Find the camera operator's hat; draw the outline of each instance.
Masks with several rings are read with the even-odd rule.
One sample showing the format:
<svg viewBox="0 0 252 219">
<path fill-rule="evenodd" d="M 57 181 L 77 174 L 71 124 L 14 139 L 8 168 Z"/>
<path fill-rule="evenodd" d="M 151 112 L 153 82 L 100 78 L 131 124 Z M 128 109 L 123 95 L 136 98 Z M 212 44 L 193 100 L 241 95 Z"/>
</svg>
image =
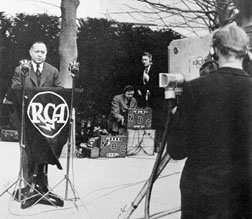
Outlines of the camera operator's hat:
<svg viewBox="0 0 252 219">
<path fill-rule="evenodd" d="M 238 54 L 244 54 L 247 52 L 249 43 L 249 39 L 245 31 L 234 22 L 216 30 L 213 35 L 213 47 L 218 47 L 216 48 L 222 49 L 224 48 Z"/>
</svg>

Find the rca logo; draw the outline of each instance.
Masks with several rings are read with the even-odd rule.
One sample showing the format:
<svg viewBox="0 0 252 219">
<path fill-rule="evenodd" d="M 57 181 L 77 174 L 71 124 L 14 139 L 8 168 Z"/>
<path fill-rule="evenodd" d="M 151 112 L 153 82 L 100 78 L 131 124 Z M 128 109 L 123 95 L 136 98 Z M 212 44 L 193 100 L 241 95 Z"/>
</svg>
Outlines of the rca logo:
<svg viewBox="0 0 252 219">
<path fill-rule="evenodd" d="M 53 138 L 58 135 L 67 123 L 69 118 L 69 109 L 67 104 L 65 100 L 59 95 L 53 92 L 49 91 L 40 92 L 35 95 L 31 100 L 28 106 L 27 111 L 28 117 L 33 125 L 35 126 L 42 135 L 48 138 Z"/>
</svg>

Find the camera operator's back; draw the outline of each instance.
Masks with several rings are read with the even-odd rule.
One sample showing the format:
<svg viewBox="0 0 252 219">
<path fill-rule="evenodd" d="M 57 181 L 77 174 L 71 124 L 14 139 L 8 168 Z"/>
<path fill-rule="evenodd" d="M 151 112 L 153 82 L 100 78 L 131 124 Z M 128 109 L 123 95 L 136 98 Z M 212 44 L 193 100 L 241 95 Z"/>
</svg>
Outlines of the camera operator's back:
<svg viewBox="0 0 252 219">
<path fill-rule="evenodd" d="M 224 219 L 237 218 L 251 218 L 252 195 L 251 191 L 252 179 L 252 147 L 252 78 L 242 68 L 242 63 L 246 52 L 248 41 L 242 29 L 233 24 L 216 31 L 213 36 L 214 56 L 220 68 L 215 72 L 193 80 L 186 83 L 183 90 L 176 113 L 172 118 L 168 136 L 167 149 L 173 159 L 180 159 L 187 158 L 181 178 L 181 202 L 182 219 L 193 218 L 220 218 Z"/>
</svg>

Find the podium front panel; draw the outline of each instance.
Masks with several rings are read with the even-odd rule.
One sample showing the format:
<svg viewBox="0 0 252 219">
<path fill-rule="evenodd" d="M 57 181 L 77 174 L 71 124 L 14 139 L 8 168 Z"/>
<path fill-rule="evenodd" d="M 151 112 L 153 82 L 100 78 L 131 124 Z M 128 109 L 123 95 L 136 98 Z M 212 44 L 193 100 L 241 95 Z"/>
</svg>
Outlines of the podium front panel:
<svg viewBox="0 0 252 219">
<path fill-rule="evenodd" d="M 63 147 L 66 143 L 69 137 L 69 123 L 71 99 L 71 89 L 55 88 L 43 88 L 43 89 L 28 87 L 30 88 L 25 89 L 25 96 L 24 100 L 25 106 L 24 114 L 25 118 L 24 135 L 24 141 L 29 161 L 35 164 L 48 164 L 57 165 L 58 168 L 62 168 L 59 161 L 59 158 Z M 22 97 L 21 89 L 14 90 L 17 99 L 16 109 L 18 112 L 18 117 L 21 127 L 21 109 L 20 105 Z"/>
</svg>

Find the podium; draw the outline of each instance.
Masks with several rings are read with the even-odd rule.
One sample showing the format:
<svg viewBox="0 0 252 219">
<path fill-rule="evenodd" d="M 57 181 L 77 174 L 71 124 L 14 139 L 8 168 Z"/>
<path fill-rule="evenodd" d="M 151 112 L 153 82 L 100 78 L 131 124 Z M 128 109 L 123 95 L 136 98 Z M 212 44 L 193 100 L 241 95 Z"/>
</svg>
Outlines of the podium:
<svg viewBox="0 0 252 219">
<path fill-rule="evenodd" d="M 68 133 L 69 129 L 69 117 L 71 97 L 71 89 L 57 88 L 49 88 L 27 87 L 25 94 L 25 107 L 24 111 L 25 121 L 25 137 L 25 149 L 30 162 L 36 165 L 45 164 L 57 165 L 58 169 L 62 169 L 59 159 L 63 146 L 66 144 L 69 137 Z M 13 100 L 15 107 L 17 118 L 17 122 L 20 123 L 19 127 L 19 131 L 21 131 L 21 109 L 22 97 L 21 90 L 16 87 L 13 91 Z"/>
<path fill-rule="evenodd" d="M 22 189 L 19 188 L 18 193 L 14 195 L 18 201 L 21 201 L 21 208 L 27 208 L 37 203 L 47 204 L 57 206 L 63 206 L 63 200 L 48 189 L 47 174 L 47 168 L 48 164 L 52 165 L 56 165 L 58 169 L 62 169 L 59 159 L 63 147 L 66 143 L 71 144 L 73 136 L 72 117 L 72 109 L 75 103 L 73 103 L 73 92 L 82 92 L 82 89 L 75 88 L 74 91 L 72 89 L 40 87 L 26 87 L 23 91 L 22 87 L 18 87 L 12 89 L 8 97 L 14 104 L 18 129 L 21 137 L 20 143 L 21 155 L 24 150 L 26 152 L 28 164 L 28 174 L 29 182 L 25 182 L 31 187 L 25 191 L 25 197 L 21 197 Z M 40 166 L 47 167 L 43 169 L 46 179 L 39 177 Z M 22 161 L 20 165 L 21 180 L 23 180 L 22 175 Z M 67 172 L 66 179 L 69 180 Z M 39 183 L 43 182 L 42 187 Z M 22 202 L 25 203 L 22 207 Z"/>
</svg>

